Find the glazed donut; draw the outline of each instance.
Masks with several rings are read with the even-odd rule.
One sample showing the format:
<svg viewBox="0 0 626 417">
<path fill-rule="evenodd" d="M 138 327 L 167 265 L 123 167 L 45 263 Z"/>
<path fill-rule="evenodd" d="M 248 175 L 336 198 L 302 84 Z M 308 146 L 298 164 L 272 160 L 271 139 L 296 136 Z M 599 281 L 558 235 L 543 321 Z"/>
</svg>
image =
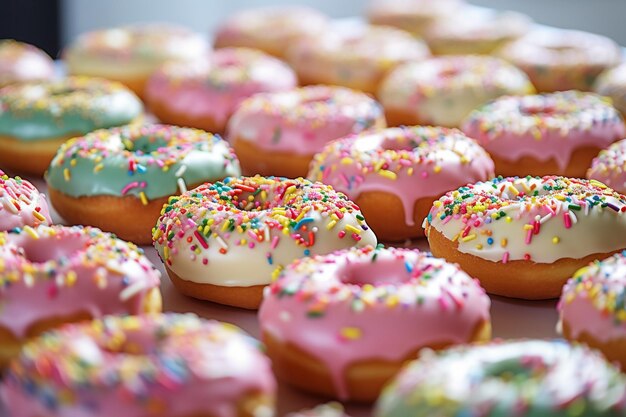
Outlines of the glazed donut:
<svg viewBox="0 0 626 417">
<path fill-rule="evenodd" d="M 434 54 L 445 55 L 490 54 L 499 47 L 524 35 L 528 32 L 532 22 L 528 16 L 521 13 L 510 11 L 499 11 L 466 5 L 445 19 L 441 19 L 431 25 L 425 33 L 424 37 Z"/>
<path fill-rule="evenodd" d="M 501 97 L 474 111 L 464 121 L 461 127 L 465 134 L 477 140 L 493 158 L 496 166 L 496 174 L 504 176 L 525 176 L 560 175 L 583 178 L 593 158 L 602 149 L 626 135 L 626 129 L 621 115 L 603 98 L 594 94 L 573 91 L 538 95 Z"/>
<path fill-rule="evenodd" d="M 381 82 L 385 75 L 398 65 L 407 62 L 423 60 L 431 55 L 425 43 L 406 32 L 390 27 L 360 25 L 332 28 L 311 39 L 304 39 L 290 47 L 287 53 L 287 59 L 296 71 L 302 85 L 320 84 L 338 85 L 363 91 L 372 94 L 376 93 Z"/>
<path fill-rule="evenodd" d="M 0 89 L 0 165 L 8 169 L 39 175 L 44 173 L 60 145 L 70 138 L 88 133 L 94 130 L 127 124 L 140 119 L 144 108 L 140 101 L 135 95 L 120 84 L 101 79 L 81 77 L 70 77 L 65 79 L 46 82 L 18 84 L 8 86 Z"/>
<path fill-rule="evenodd" d="M 329 143 L 322 152 L 315 156 L 308 175 L 309 179 L 322 182 L 345 194 L 358 205 L 379 239 L 386 241 L 397 241 L 424 236 L 421 225 L 434 201 L 446 192 L 469 182 L 485 181 L 493 177 L 493 162 L 487 153 L 474 141 L 455 129 L 416 126 L 412 127 L 390 128 L 378 132 L 355 135 Z"/>
<path fill-rule="evenodd" d="M 473 184 L 451 191 L 435 202 L 424 224 L 432 254 L 457 263 L 469 274 L 479 280 L 488 293 L 517 298 L 545 299 L 558 297 L 566 281 L 577 270 L 594 260 L 604 258 L 626 247 L 626 197 L 594 180 L 574 179 L 554 176 L 496 179 L 491 181 Z"/>
<path fill-rule="evenodd" d="M 285 265 L 300 257 L 326 253 L 343 248 L 376 244 L 376 238 L 365 222 L 357 206 L 340 193 L 336 192 L 329 186 L 300 179 L 298 180 L 256 177 L 227 178 L 222 182 L 205 184 L 178 197 L 172 197 L 164 207 L 153 233 L 154 244 L 174 285 L 185 295 L 229 305 L 252 309 L 257 309 L 261 301 L 263 288 L 269 284 L 274 273 Z"/>
<path fill-rule="evenodd" d="M 626 414 L 626 381 L 624 376 L 598 353 L 579 345 L 571 345 L 562 341 L 525 340 L 521 341 L 498 342 L 486 345 L 457 347 L 439 353 L 423 352 L 420 358 L 408 365 L 384 391 L 373 412 L 374 417 L 436 416 L 441 417 L 480 416 L 551 416 L 556 417 L 575 416 L 616 417 Z"/>
<path fill-rule="evenodd" d="M 565 286 L 558 307 L 560 318 L 558 328 L 566 339 L 585 343 L 591 347 L 600 350 L 608 360 L 619 363 L 622 369 L 626 369 L 626 312 L 624 305 L 624 289 L 626 285 L 626 251 L 606 259 L 594 262 L 576 272 Z"/>
<path fill-rule="evenodd" d="M 240 11 L 226 19 L 218 28 L 215 34 L 214 45 L 215 49 L 227 47 L 245 47 L 258 49 L 277 57 L 284 58 L 288 46 L 301 39 L 318 36 L 327 29 L 329 22 L 328 17 L 316 10 L 308 7 L 288 5 L 287 6 L 254 8 Z"/>
<path fill-rule="evenodd" d="M 205 182 L 240 175 L 238 160 L 226 142 L 216 136 L 200 130 L 163 125 L 131 125 L 105 130 L 99 130 L 67 142 L 60 147 L 48 170 L 46 178 L 51 203 L 61 217 L 72 224 L 88 224 L 113 232 L 122 238 L 140 244 L 152 243 L 151 232 L 162 208 L 169 196 L 176 195 Z"/>
<path fill-rule="evenodd" d="M 605 71 L 597 78 L 592 90 L 601 95 L 610 97 L 614 106 L 624 115 L 626 115 L 626 63 Z"/>
<path fill-rule="evenodd" d="M 291 177 L 306 176 L 309 164 L 315 153 L 321 151 L 327 142 L 353 133 L 357 133 L 372 128 L 382 128 L 386 126 L 382 109 L 378 103 L 363 93 L 341 87 L 319 86 L 310 86 L 283 92 L 258 94 L 245 100 L 231 118 L 228 124 L 228 138 L 240 160 L 244 174 L 251 175 L 258 174 Z"/>
<path fill-rule="evenodd" d="M 466 56 L 446 56 L 433 58 L 420 62 L 409 63 L 399 66 L 385 78 L 377 95 L 385 110 L 385 115 L 390 126 L 409 125 L 434 125 L 450 127 L 458 127 L 463 119 L 473 110 L 491 100 L 506 94 L 530 94 L 535 91 L 524 73 L 501 59 L 487 56 L 470 55 Z"/>
<path fill-rule="evenodd" d="M 121 82 L 141 97 L 143 97 L 146 83 L 151 74 L 161 65 L 168 62 L 180 62 L 189 63 L 199 59 L 205 59 L 209 54 L 210 47 L 203 37 L 183 27 L 169 24 L 138 24 L 93 31 L 82 34 L 63 51 L 63 57 L 69 74 L 100 77 Z"/>
<path fill-rule="evenodd" d="M 593 179 L 601 182 L 605 184 L 622 194 L 626 194 L 626 139 L 614 143 L 606 149 L 601 151 L 598 156 L 593 159 L 591 166 L 588 170 L 586 176 L 589 179 Z"/>
<path fill-rule="evenodd" d="M 49 80 L 54 76 L 54 62 L 50 56 L 40 49 L 32 45 L 20 42 L 10 39 L 4 39 L 0 41 L 0 87 L 17 82 Z"/>
<path fill-rule="evenodd" d="M 377 398 L 384 384 L 398 372 L 405 361 L 415 357 L 416 352 L 425 347 L 442 348 L 453 344 L 489 340 L 491 332 L 489 311 L 490 300 L 478 283 L 454 265 L 415 250 L 375 247 L 365 247 L 297 260 L 285 268 L 267 290 L 259 314 L 261 333 L 277 377 L 306 391 L 341 399 L 372 402 Z"/>
<path fill-rule="evenodd" d="M 370 23 L 378 25 L 382 25 L 396 27 L 409 32 L 418 37 L 423 36 L 429 27 L 440 19 L 444 18 L 454 13 L 456 9 L 463 5 L 463 0 L 439 0 L 435 1 L 429 0 L 370 0 L 366 14 Z"/>
<path fill-rule="evenodd" d="M 161 311 L 160 274 L 137 247 L 93 228 L 54 226 L 40 226 L 36 228 L 25 226 L 10 233 L 0 232 L 0 298 L 3 302 L 0 314 L 0 364 L 5 365 L 7 361 L 16 355 L 24 342 L 52 328 L 68 322 L 74 322 L 100 317 L 106 314 L 136 314 L 157 312 Z"/>
<path fill-rule="evenodd" d="M 51 332 L 28 344 L 18 359 L 12 363 L 0 392 L 9 412 L 15 417 L 46 416 L 50 417 L 77 416 L 108 417 L 112 416 L 227 417 L 274 416 L 276 383 L 271 373 L 270 364 L 255 342 L 238 328 L 230 324 L 204 320 L 192 314 L 168 314 L 163 315 L 115 317 L 109 316 L 93 322 L 67 326 Z"/>
<path fill-rule="evenodd" d="M 572 90 L 590 91 L 598 75 L 605 70 L 619 64 L 622 59 L 622 51 L 618 44 L 606 37 L 586 32 L 551 28 L 533 30 L 525 36 L 504 46 L 496 53 L 503 58 L 511 62 L 528 74 L 530 79 L 538 91 L 545 92 Z"/>
<path fill-rule="evenodd" d="M 48 225 L 52 223 L 46 200 L 44 195 L 39 193 L 37 189 L 29 182 L 19 177 L 11 178 L 0 169 L 0 232 L 23 228 L 25 226 L 30 226 L 35 227 L 39 225 Z"/>
<path fill-rule="evenodd" d="M 294 71 L 284 63 L 275 58 L 256 50 L 245 48 L 224 48 L 214 52 L 210 61 L 197 61 L 191 64 L 170 64 L 163 67 L 151 76 L 146 89 L 146 101 L 151 110 L 161 121 L 172 124 L 199 128 L 215 133 L 224 134 L 227 121 L 241 102 L 246 98 L 256 93 L 288 90 L 297 87 L 297 81 Z"/>
</svg>

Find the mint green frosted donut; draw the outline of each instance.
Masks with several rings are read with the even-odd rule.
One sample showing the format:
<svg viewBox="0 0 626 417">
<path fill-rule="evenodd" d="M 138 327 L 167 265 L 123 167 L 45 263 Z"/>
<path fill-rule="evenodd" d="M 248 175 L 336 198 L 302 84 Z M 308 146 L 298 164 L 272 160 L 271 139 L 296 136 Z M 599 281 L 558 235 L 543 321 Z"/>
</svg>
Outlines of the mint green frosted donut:
<svg viewBox="0 0 626 417">
<path fill-rule="evenodd" d="M 598 353 L 580 345 L 573 345 L 561 340 L 549 341 L 529 340 L 525 341 L 499 342 L 481 346 L 452 348 L 439 353 L 427 352 L 419 359 L 408 365 L 384 391 L 378 402 L 374 413 L 374 417 L 609 417 L 626 416 L 626 377 L 610 364 Z"/>
</svg>

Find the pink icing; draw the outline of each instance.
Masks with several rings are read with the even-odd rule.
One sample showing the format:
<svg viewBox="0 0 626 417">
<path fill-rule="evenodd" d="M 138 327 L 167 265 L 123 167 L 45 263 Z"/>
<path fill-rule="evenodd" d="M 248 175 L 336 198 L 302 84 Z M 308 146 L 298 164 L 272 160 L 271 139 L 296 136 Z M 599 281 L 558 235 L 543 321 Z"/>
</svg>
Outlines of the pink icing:
<svg viewBox="0 0 626 417">
<path fill-rule="evenodd" d="M 366 133 L 334 141 L 327 145 L 321 153 L 317 154 L 309 172 L 309 179 L 330 185 L 336 190 L 344 193 L 352 200 L 356 199 L 361 193 L 371 191 L 384 191 L 396 195 L 401 201 L 404 209 L 406 226 L 414 226 L 414 205 L 417 200 L 427 197 L 437 197 L 450 190 L 471 182 L 484 181 L 493 176 L 494 164 L 488 154 L 474 141 L 455 129 L 417 126 L 413 127 L 390 128 L 376 133 Z"/>
<path fill-rule="evenodd" d="M 280 60 L 255 50 L 244 48 L 224 48 L 214 52 L 210 61 L 199 61 L 192 64 L 175 63 L 164 67 L 151 77 L 147 86 L 147 100 L 152 103 L 160 103 L 168 107 L 173 112 L 185 114 L 189 117 L 198 118 L 211 118 L 218 124 L 225 126 L 228 119 L 243 100 L 256 93 L 288 90 L 297 86 L 297 80 L 293 71 Z"/>
<path fill-rule="evenodd" d="M 601 97 L 594 94 L 574 91 L 558 92 L 557 93 L 526 96 L 509 96 L 498 99 L 472 113 L 462 126 L 462 130 L 469 136 L 476 139 L 490 154 L 509 161 L 515 161 L 525 156 L 529 156 L 540 161 L 555 159 L 561 171 L 566 168 L 573 152 L 578 148 L 591 146 L 605 148 L 626 134 L 624 123 L 619 113 Z"/>
<path fill-rule="evenodd" d="M 345 379 L 345 371 L 351 364 L 369 360 L 401 361 L 413 351 L 425 346 L 443 342 L 461 343 L 469 341 L 479 323 L 489 321 L 490 300 L 478 283 L 453 265 L 414 250 L 366 247 L 298 260 L 287 267 L 269 288 L 259 312 L 261 331 L 285 343 L 291 343 L 324 363 L 331 374 L 339 399 L 348 399 L 349 395 Z"/>
<path fill-rule="evenodd" d="M 237 417 L 237 401 L 250 394 L 264 394 L 273 399 L 276 388 L 269 361 L 261 353 L 253 341 L 233 326 L 217 322 L 201 320 L 195 316 L 170 314 L 156 317 L 104 318 L 102 330 L 98 330 L 89 325 L 68 326 L 46 337 L 47 344 L 33 344 L 28 353 L 21 356 L 19 363 L 14 364 L 1 392 L 13 417 L 52 416 L 90 417 L 103 416 L 185 416 L 203 413 L 217 417 Z M 23 381 L 32 381 L 31 390 L 24 390 Z M 62 396 L 68 389 L 73 396 Z M 114 343 L 115 338 L 122 340 L 121 345 Z"/>
<path fill-rule="evenodd" d="M 15 82 L 20 82 L 34 80 L 44 80 L 51 79 L 54 74 L 54 64 L 52 59 L 43 51 L 31 45 L 11 40 L 4 40 L 0 42 L 0 86 Z"/>
<path fill-rule="evenodd" d="M 623 339 L 626 335 L 626 322 L 622 322 L 616 323 L 613 317 L 605 311 L 598 310 L 587 296 L 583 295 L 577 297 L 569 303 L 562 303 L 560 310 L 561 319 L 568 324 L 572 338 L 577 339 L 585 332 L 599 342 L 607 342 L 612 340 Z"/>
<path fill-rule="evenodd" d="M 626 139 L 613 143 L 609 148 L 602 151 L 597 157 L 593 159 L 591 167 L 587 172 L 587 178 L 597 180 L 607 185 L 622 194 L 626 194 Z"/>
<path fill-rule="evenodd" d="M 144 299 L 150 290 L 160 285 L 160 274 L 135 246 L 116 239 L 93 228 L 53 226 L 41 226 L 34 229 L 27 227 L 19 233 L 0 234 L 0 301 L 2 308 L 0 315 L 0 326 L 7 328 L 17 337 L 24 338 L 29 327 L 38 321 L 55 317 L 65 317 L 82 312 L 88 313 L 94 317 L 100 317 L 106 314 L 141 314 Z"/>
<path fill-rule="evenodd" d="M 27 225 L 31 226 L 46 225 L 52 223 L 45 197 L 29 182 L 20 178 L 10 178 L 0 169 L 0 231 L 6 231 Z"/>
<path fill-rule="evenodd" d="M 377 102 L 365 94 L 342 87 L 318 86 L 310 86 L 283 92 L 258 94 L 244 101 L 228 123 L 228 137 L 230 141 L 241 140 L 254 142 L 256 146 L 269 150 L 294 153 L 300 155 L 309 155 L 320 151 L 327 142 L 353 133 L 357 133 L 373 127 L 385 127 L 385 122 L 382 109 Z"/>
</svg>

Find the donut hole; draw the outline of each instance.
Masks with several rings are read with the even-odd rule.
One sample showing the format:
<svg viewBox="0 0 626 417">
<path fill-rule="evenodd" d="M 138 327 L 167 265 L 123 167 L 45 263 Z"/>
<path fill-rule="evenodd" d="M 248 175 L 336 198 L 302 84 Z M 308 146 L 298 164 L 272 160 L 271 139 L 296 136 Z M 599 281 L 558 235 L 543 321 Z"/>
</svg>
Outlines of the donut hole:
<svg viewBox="0 0 626 417">
<path fill-rule="evenodd" d="M 443 68 L 439 73 L 440 77 L 445 78 L 450 78 L 457 77 L 461 72 L 460 68 L 448 67 L 447 68 Z"/>
<path fill-rule="evenodd" d="M 549 105 L 539 105 L 537 106 L 529 106 L 521 108 L 521 113 L 525 116 L 537 116 L 542 117 L 554 115 L 562 113 L 562 111 L 558 110 L 555 106 Z"/>
<path fill-rule="evenodd" d="M 485 377 L 498 379 L 509 382 L 514 381 L 525 381 L 545 372 L 547 366 L 543 358 L 536 356 L 526 356 L 522 358 L 508 358 L 498 361 L 486 364 L 484 368 L 484 373 Z"/>
<path fill-rule="evenodd" d="M 337 275 L 342 283 L 361 287 L 365 285 L 381 286 L 390 285 L 399 285 L 407 282 L 412 278 L 403 261 L 395 260 L 379 260 L 374 263 L 368 260 L 367 262 L 360 263 L 351 263 L 346 265 L 338 271 Z"/>
<path fill-rule="evenodd" d="M 417 148 L 417 143 L 413 140 L 409 140 L 404 137 L 399 137 L 395 138 L 387 137 L 381 142 L 380 147 L 385 150 L 392 151 L 413 151 L 416 146 Z"/>
<path fill-rule="evenodd" d="M 159 150 L 168 146 L 168 141 L 162 137 L 150 136 L 142 136 L 137 138 L 132 141 L 123 141 L 126 150 L 134 152 L 141 154 L 148 154 Z"/>
<path fill-rule="evenodd" d="M 300 100 L 300 105 L 305 105 L 309 104 L 310 105 L 319 103 L 321 104 L 329 102 L 333 100 L 332 94 L 328 91 L 323 91 L 315 92 L 315 91 Z"/>
<path fill-rule="evenodd" d="M 88 91 L 85 89 L 78 88 L 66 86 L 59 86 L 57 87 L 53 87 L 48 93 L 49 96 L 55 98 L 60 98 Z"/>
<path fill-rule="evenodd" d="M 69 238 L 64 238 L 61 240 L 55 236 L 40 236 L 39 239 L 29 239 L 25 240 L 20 243 L 24 258 L 31 263 L 44 263 L 50 261 L 57 261 L 63 259 L 70 259 L 85 248 L 89 237 L 77 235 Z"/>
</svg>

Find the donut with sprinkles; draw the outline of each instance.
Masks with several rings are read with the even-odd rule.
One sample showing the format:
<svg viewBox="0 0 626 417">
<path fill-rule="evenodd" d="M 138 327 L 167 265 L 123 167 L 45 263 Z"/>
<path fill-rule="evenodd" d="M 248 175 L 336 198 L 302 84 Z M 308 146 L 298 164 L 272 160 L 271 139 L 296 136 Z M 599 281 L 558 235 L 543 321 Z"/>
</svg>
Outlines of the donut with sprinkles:
<svg viewBox="0 0 626 417">
<path fill-rule="evenodd" d="M 42 175 L 48 167 L 58 148 L 68 139 L 88 133 L 98 129 L 124 125 L 140 120 L 143 112 L 143 106 L 140 100 L 130 91 L 118 83 L 102 79 L 83 77 L 69 77 L 57 80 L 14 84 L 0 89 L 0 165 L 5 169 L 37 175 Z"/>
<path fill-rule="evenodd" d="M 0 169 L 0 231 L 7 231 L 20 228 L 27 226 L 35 227 L 41 225 L 48 225 L 52 223 L 45 196 L 38 191 L 31 183 L 19 177 L 11 178 Z"/>
<path fill-rule="evenodd" d="M 73 139 L 61 146 L 51 164 L 46 176 L 51 203 L 62 217 L 70 223 L 91 225 L 115 233 L 122 238 L 140 244 L 152 243 L 151 232 L 162 208 L 170 196 L 179 194 L 207 181 L 213 181 L 240 174 L 238 160 L 227 143 L 218 136 L 200 130 L 166 125 L 130 125 L 117 128 L 95 131 L 85 136 Z"/>
<path fill-rule="evenodd" d="M 611 361 L 618 362 L 622 369 L 626 369 L 626 303 L 626 251 L 602 260 L 596 261 L 577 271 L 564 287 L 558 307 L 560 320 L 558 328 L 564 337 L 570 340 L 581 342 L 601 351 Z"/>
<path fill-rule="evenodd" d="M 614 143 L 606 149 L 602 150 L 592 161 L 591 166 L 587 171 L 586 178 L 593 179 L 599 181 L 614 189 L 619 193 L 626 194 L 626 138 Z"/>
<path fill-rule="evenodd" d="M 494 159 L 497 175 L 508 176 L 541 175 L 559 175 L 582 178 L 595 155 L 603 149 L 626 135 L 626 128 L 621 115 L 606 99 L 595 94 L 575 91 L 567 91 L 537 95 L 501 97 L 474 111 L 466 118 L 461 127 L 465 134 L 477 140 Z"/>
<path fill-rule="evenodd" d="M 485 181 L 493 177 L 493 162 L 487 153 L 474 141 L 455 129 L 416 126 L 412 127 L 391 128 L 376 132 L 368 132 L 352 136 L 329 143 L 321 153 L 316 154 L 309 170 L 309 179 L 323 182 L 344 193 L 359 206 L 379 238 L 384 241 L 398 241 L 424 236 L 421 225 L 434 201 L 446 192 L 469 182 Z"/>
<path fill-rule="evenodd" d="M 449 192 L 434 203 L 424 223 L 426 234 L 433 254 L 457 263 L 468 273 L 479 280 L 488 293 L 517 298 L 534 299 L 559 298 L 563 286 L 573 273 L 593 260 L 605 258 L 626 248 L 626 198 L 598 181 L 554 176 L 541 177 L 499 177 L 490 181 L 467 185 Z"/>
<path fill-rule="evenodd" d="M 405 361 L 414 358 L 417 351 L 425 347 L 440 348 L 455 344 L 489 340 L 491 332 L 489 310 L 491 302 L 478 282 L 454 265 L 416 250 L 379 247 L 354 248 L 296 260 L 285 268 L 268 288 L 259 312 L 261 333 L 278 378 L 307 391 L 340 399 L 372 402 L 377 398 L 384 384 L 398 372 Z"/>
<path fill-rule="evenodd" d="M 160 274 L 145 256 L 142 250 L 131 243 L 127 243 L 97 229 L 86 227 L 44 226 L 32 227 L 27 225 L 21 228 L 0 233 L 0 298 L 2 305 L 0 312 L 0 364 L 4 364 L 15 355 L 28 340 L 64 323 L 82 321 L 101 317 L 108 314 L 135 314 L 161 312 Z"/>
<path fill-rule="evenodd" d="M 376 244 L 376 237 L 367 225 L 358 207 L 344 195 L 335 191 L 329 186 L 302 179 L 266 178 L 256 177 L 227 178 L 222 181 L 204 184 L 177 197 L 171 197 L 153 231 L 153 242 L 174 285 L 183 293 L 193 297 L 255 310 L 261 302 L 263 289 L 280 270 L 295 259 L 317 254 L 324 254 L 343 248 Z"/>
<path fill-rule="evenodd" d="M 503 341 L 484 345 L 457 347 L 439 353 L 423 352 L 419 359 L 409 364 L 385 390 L 376 405 L 373 417 L 398 417 L 435 416 L 439 417 L 500 416 L 521 417 L 540 416 L 563 417 L 579 416 L 584 417 L 618 417 L 626 414 L 626 378 L 598 352 L 579 345 L 571 345 L 561 340 L 546 341 L 540 340 Z"/>
<path fill-rule="evenodd" d="M 306 176 L 309 164 L 315 153 L 320 152 L 328 142 L 355 133 L 359 133 L 368 129 L 385 128 L 386 124 L 382 108 L 376 101 L 364 93 L 342 87 L 317 85 L 299 88 L 281 92 L 256 94 L 243 102 L 229 121 L 227 129 L 227 136 L 241 162 L 244 175 L 260 175 L 283 176 L 291 178 Z"/>
<path fill-rule="evenodd" d="M 234 325 L 202 319 L 192 314 L 171 314 L 139 316 L 108 316 L 96 321 L 66 326 L 35 339 L 26 346 L 19 358 L 12 363 L 0 389 L 3 402 L 12 416 L 80 416 L 103 417 L 119 416 L 216 417 L 274 416 L 276 385 L 268 359 L 263 355 L 257 342 Z"/>
</svg>

